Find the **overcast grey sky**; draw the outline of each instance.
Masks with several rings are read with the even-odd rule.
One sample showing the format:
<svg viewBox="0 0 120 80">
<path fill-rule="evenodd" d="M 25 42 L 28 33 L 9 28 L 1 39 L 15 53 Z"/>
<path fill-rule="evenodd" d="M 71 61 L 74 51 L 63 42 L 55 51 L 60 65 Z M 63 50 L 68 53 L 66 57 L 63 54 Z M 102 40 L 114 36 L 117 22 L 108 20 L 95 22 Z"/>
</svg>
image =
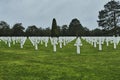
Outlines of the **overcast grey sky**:
<svg viewBox="0 0 120 80">
<path fill-rule="evenodd" d="M 111 1 L 109 0 L 0 0 L 0 21 L 6 21 L 11 26 L 18 22 L 23 23 L 23 26 L 26 27 L 30 25 L 36 25 L 38 27 L 51 27 L 52 19 L 55 18 L 56 18 L 57 22 L 58 25 L 62 26 L 64 24 L 70 25 L 69 24 L 73 18 L 75 18 L 79 19 L 82 25 L 89 28 L 89 29 L 93 29 L 98 27 L 97 22 L 96 22 L 98 18 L 98 13 L 108 1 Z"/>
</svg>

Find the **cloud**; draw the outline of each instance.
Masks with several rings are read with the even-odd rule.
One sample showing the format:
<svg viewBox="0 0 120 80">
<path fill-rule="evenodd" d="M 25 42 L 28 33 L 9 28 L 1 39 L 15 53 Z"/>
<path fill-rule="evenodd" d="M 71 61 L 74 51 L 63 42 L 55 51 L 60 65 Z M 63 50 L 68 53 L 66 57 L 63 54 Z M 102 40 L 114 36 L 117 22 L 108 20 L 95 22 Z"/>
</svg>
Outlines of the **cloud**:
<svg viewBox="0 0 120 80">
<path fill-rule="evenodd" d="M 55 18 L 60 26 L 65 24 L 69 25 L 70 21 L 74 18 L 78 18 L 82 24 L 84 26 L 89 27 L 87 28 L 92 29 L 97 28 L 97 24 L 96 19 L 97 21 L 98 11 L 99 11 L 103 8 L 104 4 L 110 0 L 107 0 L 74 0 L 0 0 L 0 21 L 3 20 L 9 22 L 7 23 L 12 25 L 18 22 L 22 22 L 25 27 L 30 26 L 28 25 L 33 25 L 33 24 L 38 26 L 39 27 L 51 27 L 52 19 Z"/>
</svg>

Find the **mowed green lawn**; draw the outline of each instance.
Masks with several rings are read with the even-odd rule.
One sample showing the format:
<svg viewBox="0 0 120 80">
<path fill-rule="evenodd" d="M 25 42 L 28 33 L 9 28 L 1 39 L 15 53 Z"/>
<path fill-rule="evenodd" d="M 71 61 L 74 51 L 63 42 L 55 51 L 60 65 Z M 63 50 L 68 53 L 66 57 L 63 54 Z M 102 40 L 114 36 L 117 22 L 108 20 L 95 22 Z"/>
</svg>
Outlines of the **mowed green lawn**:
<svg viewBox="0 0 120 80">
<path fill-rule="evenodd" d="M 80 55 L 76 54 L 76 48 L 74 45 L 75 41 L 72 42 L 68 44 L 61 49 L 60 49 L 58 44 L 57 48 L 57 52 L 55 54 L 53 51 L 52 47 L 49 42 L 47 49 L 43 46 L 45 45 L 39 45 L 39 50 L 36 51 L 28 39 L 27 42 L 25 44 L 23 49 L 20 49 L 20 48 L 19 44 L 13 45 L 10 49 L 4 42 L 0 42 L 0 80 L 120 80 L 120 44 L 118 45 L 116 50 L 113 49 L 113 45 L 112 43 L 109 47 L 103 46 L 103 51 L 98 51 L 98 47 L 96 48 L 94 48 L 89 44 L 82 40 L 83 45 L 81 48 L 81 53 Z"/>
</svg>

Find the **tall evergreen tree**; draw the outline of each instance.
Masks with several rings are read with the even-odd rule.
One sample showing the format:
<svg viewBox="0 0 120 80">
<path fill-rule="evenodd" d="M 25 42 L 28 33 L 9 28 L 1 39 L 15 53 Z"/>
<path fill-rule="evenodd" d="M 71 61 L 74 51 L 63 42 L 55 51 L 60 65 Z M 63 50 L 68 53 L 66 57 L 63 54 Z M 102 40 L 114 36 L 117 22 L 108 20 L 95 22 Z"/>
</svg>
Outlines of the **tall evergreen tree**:
<svg viewBox="0 0 120 80">
<path fill-rule="evenodd" d="M 99 26 L 106 30 L 112 30 L 113 33 L 113 30 L 115 35 L 117 30 L 117 29 L 119 25 L 118 25 L 120 22 L 120 2 L 114 1 L 116 0 L 111 0 L 111 1 L 104 5 L 104 9 L 100 11 L 99 10 L 99 14 L 98 19 L 99 17 L 98 24 Z"/>
<path fill-rule="evenodd" d="M 84 33 L 84 29 L 79 20 L 75 18 L 75 19 L 72 20 L 69 26 L 69 30 L 70 36 L 82 36 Z"/>
<path fill-rule="evenodd" d="M 0 21 L 0 36 L 10 36 L 11 35 L 11 31 L 10 26 L 6 23 L 8 22 L 3 21 Z"/>
<path fill-rule="evenodd" d="M 61 35 L 64 36 L 68 36 L 69 32 L 68 34 L 68 26 L 67 25 L 63 25 L 61 31 Z"/>
<path fill-rule="evenodd" d="M 39 29 L 34 25 L 30 26 L 29 25 L 27 29 L 26 30 L 26 35 L 29 36 L 38 36 L 39 34 Z"/>
<path fill-rule="evenodd" d="M 55 18 L 53 18 L 52 25 L 51 33 L 51 37 L 58 37 L 59 36 L 59 32 L 57 27 L 57 23 Z"/>
<path fill-rule="evenodd" d="M 25 29 L 22 25 L 22 23 L 17 23 L 13 26 L 12 31 L 12 35 L 15 36 L 24 36 L 25 35 L 23 30 Z"/>
</svg>

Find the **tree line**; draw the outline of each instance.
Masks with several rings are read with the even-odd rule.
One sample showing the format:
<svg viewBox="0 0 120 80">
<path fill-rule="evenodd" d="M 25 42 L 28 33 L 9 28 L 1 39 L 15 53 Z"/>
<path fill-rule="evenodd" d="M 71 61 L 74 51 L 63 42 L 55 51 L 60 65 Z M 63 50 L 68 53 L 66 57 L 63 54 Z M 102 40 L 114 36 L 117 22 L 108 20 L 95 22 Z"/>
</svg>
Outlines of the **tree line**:
<svg viewBox="0 0 120 80">
<path fill-rule="evenodd" d="M 76 18 L 71 21 L 69 25 L 58 26 L 55 18 L 53 19 L 52 28 L 49 27 L 47 28 L 38 27 L 35 25 L 28 26 L 25 30 L 25 27 L 21 24 L 23 23 L 18 23 L 14 24 L 11 28 L 10 26 L 7 22 L 3 21 L 0 21 L 0 36 L 101 36 L 103 35 L 103 31 L 102 30 L 97 28 L 93 30 L 89 30 L 87 27 L 83 27 L 78 19 L 76 19 Z"/>
<path fill-rule="evenodd" d="M 18 23 L 14 24 L 11 28 L 10 26 L 7 22 L 3 21 L 0 21 L 0 36 L 49 36 L 53 37 L 56 36 L 54 37 L 65 36 L 107 36 L 120 35 L 120 2 L 118 1 L 112 0 L 110 1 L 104 5 L 104 9 L 100 11 L 99 12 L 98 18 L 97 23 L 98 21 L 98 26 L 102 28 L 102 29 L 97 28 L 92 30 L 89 30 L 87 27 L 83 26 L 77 18 L 72 19 L 69 25 L 66 25 L 66 24 L 62 26 L 57 25 L 57 22 L 55 18 L 54 18 L 52 22 L 52 26 L 47 28 L 38 27 L 35 25 L 28 26 L 25 30 L 25 27 L 21 24 L 23 23 Z"/>
</svg>

